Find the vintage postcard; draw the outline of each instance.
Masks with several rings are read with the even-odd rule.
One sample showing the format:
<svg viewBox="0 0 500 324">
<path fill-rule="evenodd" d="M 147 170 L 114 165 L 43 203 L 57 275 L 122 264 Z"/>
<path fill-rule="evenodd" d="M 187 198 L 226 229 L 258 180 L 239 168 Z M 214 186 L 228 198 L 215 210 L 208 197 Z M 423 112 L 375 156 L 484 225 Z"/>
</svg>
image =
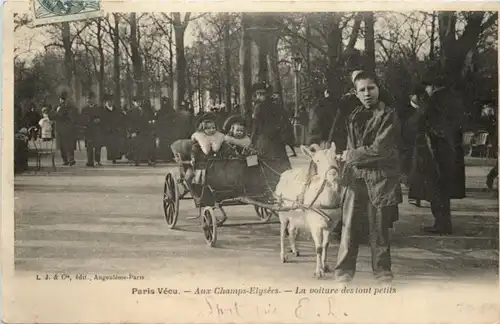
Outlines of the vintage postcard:
<svg viewBox="0 0 500 324">
<path fill-rule="evenodd" d="M 4 2 L 2 38 L 2 161 L 1 165 L 2 321 L 10 323 L 500 323 L 499 282 L 498 109 L 498 4 L 490 3 L 302 1 L 167 2 L 158 0 L 132 1 L 20 0 Z"/>
</svg>

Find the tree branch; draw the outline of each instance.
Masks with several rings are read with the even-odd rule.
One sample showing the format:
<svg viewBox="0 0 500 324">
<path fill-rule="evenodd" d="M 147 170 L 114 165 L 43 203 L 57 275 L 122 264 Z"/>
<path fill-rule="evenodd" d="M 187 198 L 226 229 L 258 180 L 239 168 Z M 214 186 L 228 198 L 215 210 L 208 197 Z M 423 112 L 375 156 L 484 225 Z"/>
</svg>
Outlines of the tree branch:
<svg viewBox="0 0 500 324">
<path fill-rule="evenodd" d="M 346 50 L 350 50 L 353 49 L 357 41 L 359 33 L 362 20 L 362 15 L 363 14 L 359 13 L 355 16 L 355 19 L 351 35 L 349 41 L 347 45 Z"/>
</svg>

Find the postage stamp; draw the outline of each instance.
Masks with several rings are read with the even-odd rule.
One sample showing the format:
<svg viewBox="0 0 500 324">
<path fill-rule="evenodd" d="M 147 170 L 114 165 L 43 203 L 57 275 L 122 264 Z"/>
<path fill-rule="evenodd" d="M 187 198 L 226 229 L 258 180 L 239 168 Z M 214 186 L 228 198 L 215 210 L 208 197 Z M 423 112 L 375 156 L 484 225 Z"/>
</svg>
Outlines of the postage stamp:
<svg viewBox="0 0 500 324">
<path fill-rule="evenodd" d="M 34 24 L 38 26 L 48 24 L 69 21 L 76 21 L 100 17 L 103 15 L 100 4 L 100 0 L 75 0 L 77 1 L 69 0 L 32 0 L 32 7 L 34 18 Z"/>
</svg>

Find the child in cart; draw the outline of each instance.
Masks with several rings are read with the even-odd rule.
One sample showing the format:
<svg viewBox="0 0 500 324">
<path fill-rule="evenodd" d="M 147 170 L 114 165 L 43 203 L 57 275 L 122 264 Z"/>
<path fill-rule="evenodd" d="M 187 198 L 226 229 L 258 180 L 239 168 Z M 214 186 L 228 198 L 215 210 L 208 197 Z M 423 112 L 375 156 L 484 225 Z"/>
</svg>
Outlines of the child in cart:
<svg viewBox="0 0 500 324">
<path fill-rule="evenodd" d="M 210 157 L 219 156 L 225 147 L 225 136 L 217 130 L 216 124 L 217 116 L 212 113 L 207 113 L 200 116 L 197 122 L 197 131 L 191 135 L 192 144 L 191 151 L 191 164 L 194 169 L 186 171 L 186 179 L 189 184 L 203 184 L 205 176 L 205 171 L 202 164 Z"/>
<path fill-rule="evenodd" d="M 226 133 L 225 140 L 234 151 L 239 155 L 243 155 L 243 156 L 255 154 L 256 153 L 252 146 L 251 139 L 247 134 L 245 125 L 243 117 L 237 115 L 233 115 L 227 119 L 224 125 L 224 129 Z"/>
<path fill-rule="evenodd" d="M 225 138 L 223 134 L 217 130 L 216 123 L 216 116 L 211 113 L 206 113 L 199 118 L 197 130 L 191 137 L 192 143 L 191 158 L 192 164 L 199 160 L 203 160 L 207 157 L 216 155 L 223 146 Z"/>
</svg>

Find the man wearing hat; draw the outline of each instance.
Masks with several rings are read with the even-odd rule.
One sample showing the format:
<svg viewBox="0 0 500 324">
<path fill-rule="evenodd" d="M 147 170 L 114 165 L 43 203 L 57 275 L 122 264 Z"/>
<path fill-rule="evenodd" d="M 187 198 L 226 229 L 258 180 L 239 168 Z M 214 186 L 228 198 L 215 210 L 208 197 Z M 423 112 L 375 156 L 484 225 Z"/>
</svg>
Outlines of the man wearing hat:
<svg viewBox="0 0 500 324">
<path fill-rule="evenodd" d="M 67 165 L 71 166 L 75 164 L 74 153 L 76 148 L 77 118 L 78 113 L 75 107 L 68 101 L 68 94 L 66 91 L 62 91 L 59 98 L 59 105 L 53 112 L 51 119 L 55 121 L 56 133 L 56 142 L 57 142 L 61 153 L 61 157 L 63 161 L 63 165 Z"/>
<path fill-rule="evenodd" d="M 87 103 L 81 112 L 81 119 L 84 130 L 84 134 L 86 142 L 87 156 L 87 167 L 94 167 L 94 160 L 97 165 L 101 165 L 101 151 L 103 142 L 102 125 L 102 111 L 95 101 L 95 94 L 91 91 L 87 96 Z"/>
<path fill-rule="evenodd" d="M 129 133 L 131 137 L 131 154 L 136 166 L 140 165 L 140 161 L 145 157 L 147 151 L 144 146 L 145 143 L 144 138 L 146 137 L 149 130 L 149 118 L 142 105 L 139 97 L 135 96 L 132 100 L 132 106 L 127 116 L 128 122 Z"/>
<path fill-rule="evenodd" d="M 121 158 L 120 148 L 121 136 L 125 137 L 122 131 L 125 120 L 122 111 L 113 105 L 113 98 L 111 94 L 105 94 L 103 98 L 104 106 L 101 113 L 102 115 L 102 120 L 103 142 L 106 147 L 107 155 L 107 160 L 111 160 L 113 164 L 116 163 L 116 160 Z"/>
<path fill-rule="evenodd" d="M 433 226 L 425 227 L 423 231 L 434 234 L 452 234 L 452 223 L 450 205 L 450 199 L 460 199 L 465 197 L 465 177 L 464 156 L 462 144 L 462 126 L 465 108 L 459 94 L 442 79 L 431 75 L 422 84 L 425 90 L 419 101 L 422 111 L 421 117 L 423 125 L 421 140 L 416 142 L 416 147 L 414 160 L 416 164 L 408 180 L 409 190 L 409 198 L 429 201 L 431 205 L 431 210 L 435 220 Z"/>
<path fill-rule="evenodd" d="M 266 176 L 273 184 L 279 182 L 279 175 L 276 179 L 276 176 L 291 168 L 290 161 L 286 151 L 286 137 L 287 123 L 289 123 L 287 112 L 271 100 L 270 93 L 270 88 L 266 83 L 262 82 L 254 85 L 253 89 L 256 99 L 252 116 L 252 128 L 251 137 L 253 145 L 272 170 Z"/>
</svg>

